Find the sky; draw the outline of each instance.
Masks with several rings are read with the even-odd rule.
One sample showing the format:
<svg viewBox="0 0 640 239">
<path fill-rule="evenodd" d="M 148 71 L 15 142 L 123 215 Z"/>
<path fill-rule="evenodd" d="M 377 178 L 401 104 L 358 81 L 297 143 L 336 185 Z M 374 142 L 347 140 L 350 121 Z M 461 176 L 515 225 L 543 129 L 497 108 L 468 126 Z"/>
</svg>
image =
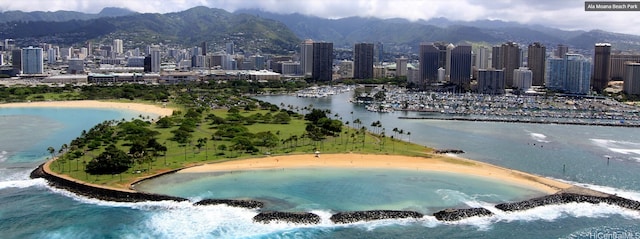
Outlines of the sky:
<svg viewBox="0 0 640 239">
<path fill-rule="evenodd" d="M 18 10 L 27 11 L 51 11 L 64 10 L 96 13 L 105 7 L 120 7 L 143 13 L 163 13 L 181 11 L 197 6 L 204 6 L 223 9 L 232 12 L 239 9 L 250 8 L 255 8 L 277 13 L 297 13 L 327 18 L 338 18 L 354 16 L 386 18 L 403 18 L 411 20 L 422 19 L 426 20 L 437 17 L 443 17 L 452 20 L 470 21 L 475 20 L 497 20 L 510 21 L 528 24 L 538 24 L 568 30 L 590 30 L 597 29 L 614 32 L 640 35 L 640 11 L 619 12 L 614 11 L 602 12 L 588 12 L 584 10 L 585 1 L 579 0 L 18 0 L 1 0 L 0 5 L 0 11 Z"/>
</svg>

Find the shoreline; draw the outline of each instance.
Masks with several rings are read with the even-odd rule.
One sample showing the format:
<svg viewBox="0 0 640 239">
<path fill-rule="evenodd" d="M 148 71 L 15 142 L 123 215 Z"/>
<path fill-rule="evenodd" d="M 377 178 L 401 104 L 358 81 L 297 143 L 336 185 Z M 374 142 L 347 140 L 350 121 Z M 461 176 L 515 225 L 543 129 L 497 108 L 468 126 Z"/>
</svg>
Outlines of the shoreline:
<svg viewBox="0 0 640 239">
<path fill-rule="evenodd" d="M 386 159 L 410 158 L 414 161 L 444 161 L 449 164 L 456 165 L 457 168 L 464 167 L 476 169 L 481 168 L 485 171 L 506 173 L 511 183 L 519 184 L 524 181 L 534 183 L 538 189 L 547 189 L 547 195 L 521 201 L 500 203 L 491 207 L 497 210 L 508 212 L 520 211 L 548 205 L 572 203 L 607 204 L 633 210 L 640 211 L 640 202 L 577 186 L 518 171 L 508 169 L 484 163 L 469 164 L 472 160 L 448 157 L 425 158 L 393 155 L 359 155 L 363 156 L 379 156 Z M 53 160 L 49 160 L 31 172 L 30 178 L 43 178 L 47 180 L 49 185 L 72 192 L 76 194 L 101 200 L 120 202 L 169 201 L 184 202 L 191 202 L 190 199 L 166 195 L 142 192 L 131 189 L 127 190 L 97 185 L 71 178 L 51 172 L 49 167 Z M 205 199 L 198 202 L 193 202 L 193 206 L 202 206 L 224 204 L 228 206 L 245 208 L 255 210 L 260 213 L 253 217 L 253 222 L 264 223 L 269 223 L 273 221 L 281 221 L 299 224 L 317 224 L 320 220 L 318 215 L 308 212 L 290 212 L 262 211 L 263 202 L 252 200 L 214 199 Z M 352 223 L 360 221 L 371 221 L 385 219 L 416 218 L 423 218 L 423 214 L 413 211 L 375 210 L 339 212 L 331 216 L 330 220 L 336 224 Z M 249 170 L 259 170 L 270 169 L 271 165 L 280 163 L 282 158 L 272 157 L 261 158 L 269 163 L 262 165 L 251 165 L 257 159 L 236 160 L 204 165 L 195 166 L 176 171 L 157 174 L 137 181 L 139 182 L 170 173 L 209 172 L 219 170 L 235 169 L 245 163 L 249 163 Z M 439 221 L 458 221 L 466 218 L 492 216 L 493 212 L 485 207 L 446 208 L 431 214 Z M 308 165 L 310 161 L 317 165 L 324 161 L 310 153 L 302 155 L 285 156 L 283 163 L 288 162 L 287 167 L 294 168 L 300 164 Z M 352 161 L 358 161 L 357 154 L 335 154 L 341 156 L 353 156 L 348 159 L 342 158 L 355 168 Z M 439 170 L 455 173 L 462 173 L 465 171 L 455 170 L 451 172 L 451 168 L 434 168 L 433 172 Z M 379 161 L 366 159 L 367 164 Z M 443 166 L 437 163 L 431 162 L 431 166 Z M 488 173 L 494 180 L 500 178 Z M 291 164 L 288 160 L 294 160 L 298 163 Z M 381 164 L 372 164 L 380 168 Z M 356 167 L 363 168 L 362 164 Z"/>
<path fill-rule="evenodd" d="M 89 100 L 79 100 L 77 101 L 49 101 L 27 102 L 12 103 L 0 104 L 0 108 L 83 108 L 106 109 L 127 110 L 160 116 L 169 116 L 173 113 L 174 109 L 170 108 L 165 108 L 160 105 L 156 105 L 140 103 L 111 102 L 107 101 Z"/>
<path fill-rule="evenodd" d="M 454 174 L 474 176 L 507 183 L 537 190 L 546 194 L 553 194 L 572 187 L 573 185 L 536 175 L 468 159 L 443 155 L 432 155 L 428 158 L 397 155 L 385 155 L 363 154 L 346 153 L 344 154 L 323 154 L 317 157 L 312 154 L 273 156 L 262 158 L 243 159 L 199 165 L 179 170 L 175 173 L 201 173 L 225 171 L 238 171 L 280 169 L 313 168 L 319 167 L 326 168 L 363 168 L 386 169 L 414 170 L 450 173 Z"/>
</svg>

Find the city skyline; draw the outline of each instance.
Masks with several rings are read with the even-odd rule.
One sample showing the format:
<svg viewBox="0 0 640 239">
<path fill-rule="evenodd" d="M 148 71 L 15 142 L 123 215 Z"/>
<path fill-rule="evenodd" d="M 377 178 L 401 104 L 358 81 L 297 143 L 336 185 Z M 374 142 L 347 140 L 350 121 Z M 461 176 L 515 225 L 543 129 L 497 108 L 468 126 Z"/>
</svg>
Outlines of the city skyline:
<svg viewBox="0 0 640 239">
<path fill-rule="evenodd" d="M 365 17 L 375 17 L 384 19 L 395 18 L 402 18 L 410 20 L 426 20 L 442 17 L 452 20 L 466 21 L 485 20 L 500 20 L 535 25 L 537 24 L 567 30 L 602 30 L 630 34 L 638 34 L 640 30 L 640 20 L 636 16 L 638 12 L 588 12 L 584 10 L 584 1 L 571 0 L 565 1 L 558 1 L 546 0 L 541 1 L 517 0 L 505 0 L 493 1 L 489 3 L 475 0 L 443 1 L 399 0 L 345 1 L 329 0 L 325 1 L 313 0 L 308 1 L 278 0 L 259 1 L 247 0 L 225 1 L 203 0 L 179 0 L 155 1 L 146 0 L 130 1 L 122 0 L 100 1 L 76 0 L 25 0 L 0 3 L 0 12 L 16 10 L 27 11 L 56 11 L 60 10 L 96 13 L 106 7 L 120 7 L 143 13 L 163 13 L 181 11 L 198 6 L 203 6 L 223 9 L 231 12 L 241 9 L 259 9 L 270 12 L 286 14 L 295 13 L 333 19 L 356 16 Z"/>
</svg>

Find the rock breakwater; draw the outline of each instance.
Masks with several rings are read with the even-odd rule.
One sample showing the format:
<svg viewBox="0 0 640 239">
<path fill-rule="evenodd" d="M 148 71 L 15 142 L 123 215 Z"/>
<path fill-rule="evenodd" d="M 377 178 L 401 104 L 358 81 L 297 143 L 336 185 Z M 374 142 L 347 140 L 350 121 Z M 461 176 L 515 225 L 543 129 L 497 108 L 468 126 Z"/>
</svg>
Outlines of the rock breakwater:
<svg viewBox="0 0 640 239">
<path fill-rule="evenodd" d="M 458 149 L 437 149 L 433 151 L 435 152 L 433 153 L 440 154 L 450 154 L 448 153 L 455 154 L 461 154 L 466 153 L 462 150 Z"/>
<path fill-rule="evenodd" d="M 263 207 L 264 203 L 259 201 L 253 200 L 242 200 L 222 199 L 204 199 L 193 204 L 197 206 L 212 205 L 226 204 L 226 205 L 234 207 L 238 207 L 252 209 L 258 209 Z"/>
<path fill-rule="evenodd" d="M 123 202 L 162 201 L 188 201 L 188 199 L 184 198 L 165 195 L 136 192 L 123 191 L 106 188 L 98 187 L 73 181 L 47 173 L 43 168 L 44 163 L 30 173 L 30 178 L 45 178 L 51 186 L 69 191 L 82 196 L 108 201 Z"/>
<path fill-rule="evenodd" d="M 312 213 L 304 212 L 280 212 L 277 211 L 273 212 L 262 212 L 255 216 L 254 215 L 253 221 L 257 222 L 269 224 L 270 222 L 274 222 L 281 221 L 299 224 L 316 224 L 320 223 L 321 218 L 317 215 Z"/>
<path fill-rule="evenodd" d="M 413 218 L 422 218 L 424 215 L 420 213 L 412 211 L 405 211 L 383 210 L 373 210 L 369 211 L 364 211 L 344 212 L 336 213 L 329 219 L 335 223 L 343 224 L 356 222 L 360 221 L 369 221 L 387 219 Z"/>
<path fill-rule="evenodd" d="M 590 203 L 592 204 L 605 203 L 618 206 L 629 209 L 636 210 L 640 210 L 640 202 L 633 200 L 620 197 L 613 195 L 606 195 L 602 196 L 596 195 L 588 195 L 562 192 L 556 194 L 540 197 L 518 202 L 506 203 L 499 204 L 494 207 L 504 211 L 520 211 L 542 206 L 558 204 L 575 203 Z"/>
<path fill-rule="evenodd" d="M 433 215 L 437 220 L 442 221 L 456 221 L 471 217 L 478 216 L 489 216 L 494 214 L 487 209 L 483 208 L 470 208 L 468 209 L 447 209 L 434 213 Z"/>
</svg>

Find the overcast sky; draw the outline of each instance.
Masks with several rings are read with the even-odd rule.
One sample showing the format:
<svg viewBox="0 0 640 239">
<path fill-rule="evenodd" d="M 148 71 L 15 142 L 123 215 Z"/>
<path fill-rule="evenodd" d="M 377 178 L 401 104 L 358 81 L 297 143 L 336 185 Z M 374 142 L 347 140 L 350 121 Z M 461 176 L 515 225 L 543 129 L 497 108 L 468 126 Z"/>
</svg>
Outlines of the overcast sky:
<svg viewBox="0 0 640 239">
<path fill-rule="evenodd" d="M 281 13 L 298 13 L 329 18 L 337 18 L 353 16 L 388 18 L 405 18 L 411 20 L 443 17 L 453 20 L 462 20 L 466 21 L 484 19 L 511 21 L 523 23 L 541 24 L 567 30 L 587 30 L 598 29 L 616 32 L 640 35 L 640 11 L 630 12 L 584 12 L 584 1 L 580 0 L 1 0 L 0 5 L 0 11 L 14 10 L 31 11 L 47 11 L 66 10 L 96 13 L 105 7 L 123 7 L 139 12 L 150 13 L 148 12 L 161 13 L 180 11 L 197 6 L 204 6 L 224 9 L 231 12 L 243 8 L 257 8 L 267 11 Z"/>
</svg>

